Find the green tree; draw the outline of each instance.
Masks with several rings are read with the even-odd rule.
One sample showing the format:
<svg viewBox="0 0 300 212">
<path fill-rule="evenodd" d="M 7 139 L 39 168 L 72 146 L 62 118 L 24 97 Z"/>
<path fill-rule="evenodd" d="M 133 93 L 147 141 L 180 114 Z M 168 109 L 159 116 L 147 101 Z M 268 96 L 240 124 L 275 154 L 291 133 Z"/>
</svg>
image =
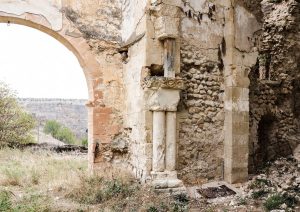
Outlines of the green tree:
<svg viewBox="0 0 300 212">
<path fill-rule="evenodd" d="M 10 90 L 8 86 L 4 83 L 0 81 L 0 147 L 11 145 L 15 145 L 19 143 L 28 143 L 34 141 L 32 134 L 32 130 L 35 126 L 35 122 L 34 118 L 23 110 L 17 102 L 15 93 Z"/>
<path fill-rule="evenodd" d="M 82 138 L 81 141 L 81 145 L 85 147 L 88 147 L 88 138 L 86 137 L 84 138 Z"/>
<path fill-rule="evenodd" d="M 54 120 L 48 120 L 45 125 L 44 127 L 44 131 L 46 134 L 50 134 L 52 137 L 56 138 L 58 133 L 58 132 L 62 126 L 61 124 Z"/>
<path fill-rule="evenodd" d="M 76 142 L 76 138 L 72 131 L 69 128 L 65 127 L 61 127 L 58 132 L 56 138 L 61 141 L 65 143 L 71 144 L 75 144 Z"/>
<path fill-rule="evenodd" d="M 68 128 L 64 126 L 58 122 L 54 120 L 48 120 L 45 125 L 44 127 L 44 131 L 46 134 L 50 134 L 52 137 L 65 143 L 71 144 L 75 144 L 77 141 L 77 140 L 73 132 Z"/>
</svg>

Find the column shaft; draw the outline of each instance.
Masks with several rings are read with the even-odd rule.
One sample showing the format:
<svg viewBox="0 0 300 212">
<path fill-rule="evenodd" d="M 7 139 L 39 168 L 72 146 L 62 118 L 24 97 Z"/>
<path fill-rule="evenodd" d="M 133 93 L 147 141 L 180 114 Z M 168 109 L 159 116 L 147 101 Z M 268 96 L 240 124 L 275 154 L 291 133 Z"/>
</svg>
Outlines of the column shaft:
<svg viewBox="0 0 300 212">
<path fill-rule="evenodd" d="M 165 169 L 165 122 L 166 124 L 165 116 L 165 112 L 160 112 L 154 111 L 153 114 L 153 167 L 153 171 L 159 172 L 163 172 Z"/>
<path fill-rule="evenodd" d="M 176 156 L 177 152 L 176 143 L 176 112 L 167 112 L 166 115 L 166 170 L 169 171 L 175 171 L 176 167 Z"/>
</svg>

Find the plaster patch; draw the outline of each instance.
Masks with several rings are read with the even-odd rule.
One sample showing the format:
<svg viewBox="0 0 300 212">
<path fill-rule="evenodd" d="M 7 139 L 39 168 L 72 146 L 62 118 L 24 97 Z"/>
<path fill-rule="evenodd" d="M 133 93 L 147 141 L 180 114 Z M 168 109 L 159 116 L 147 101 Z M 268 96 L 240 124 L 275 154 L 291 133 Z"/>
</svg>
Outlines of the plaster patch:
<svg viewBox="0 0 300 212">
<path fill-rule="evenodd" d="M 52 29 L 56 31 L 58 31 L 62 29 L 62 14 L 60 10 L 61 10 L 62 6 L 61 0 L 46 0 L 42 1 L 30 0 L 2 0 L 0 4 L 0 11 L 3 12 L 19 16 L 25 13 L 30 13 L 44 16 L 51 25 Z"/>
</svg>

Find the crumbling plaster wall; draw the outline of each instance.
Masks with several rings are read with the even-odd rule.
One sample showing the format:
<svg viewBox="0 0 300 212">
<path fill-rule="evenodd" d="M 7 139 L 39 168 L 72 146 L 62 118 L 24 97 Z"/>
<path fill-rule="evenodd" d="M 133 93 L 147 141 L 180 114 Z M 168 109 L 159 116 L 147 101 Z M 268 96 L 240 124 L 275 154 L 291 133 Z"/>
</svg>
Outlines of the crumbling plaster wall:
<svg viewBox="0 0 300 212">
<path fill-rule="evenodd" d="M 122 46 L 125 50 L 123 61 L 123 66 L 125 91 L 125 106 L 123 111 L 124 125 L 123 139 L 126 139 L 129 146 L 128 148 L 127 165 L 131 171 L 135 174 L 135 176 L 145 181 L 150 175 L 151 167 L 151 153 L 152 149 L 150 141 L 151 131 L 148 126 L 150 121 L 148 118 L 148 112 L 146 109 L 144 93 L 141 84 L 143 76 L 142 68 L 146 66 L 146 53 L 147 43 L 146 39 L 147 21 L 147 13 L 148 0 L 138 0 L 134 1 L 124 0 L 122 6 L 122 14 L 123 19 L 122 26 Z"/>
<path fill-rule="evenodd" d="M 118 153 L 113 151 L 113 143 L 123 131 L 123 113 L 125 104 L 124 101 L 124 78 L 122 58 L 119 51 L 122 41 L 121 27 L 122 19 L 122 2 L 118 0 L 80 1 L 71 1 L 66 0 L 64 8 L 65 15 L 72 27 L 71 32 L 78 33 L 85 39 L 95 57 L 98 66 L 101 72 L 93 76 L 93 88 L 96 92 L 94 96 L 95 98 L 92 103 L 95 108 L 92 115 L 94 120 L 92 124 L 95 130 L 94 134 L 98 135 L 94 140 L 95 146 L 91 147 L 95 150 L 95 163 L 118 161 L 119 157 Z"/>
</svg>

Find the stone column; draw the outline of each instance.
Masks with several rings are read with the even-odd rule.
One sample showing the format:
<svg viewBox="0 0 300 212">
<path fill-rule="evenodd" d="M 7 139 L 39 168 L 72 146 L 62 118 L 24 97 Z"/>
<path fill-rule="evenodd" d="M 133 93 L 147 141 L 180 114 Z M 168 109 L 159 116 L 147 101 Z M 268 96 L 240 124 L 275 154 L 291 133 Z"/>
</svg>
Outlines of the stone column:
<svg viewBox="0 0 300 212">
<path fill-rule="evenodd" d="M 180 90 L 184 89 L 183 80 L 178 78 L 154 77 L 146 78 L 145 84 L 146 88 L 145 92 L 147 99 L 147 107 L 153 114 L 153 130 L 152 141 L 153 145 L 152 166 L 152 170 L 151 174 L 152 180 L 152 184 L 154 188 L 163 192 L 185 192 L 185 188 L 181 180 L 177 179 L 176 162 L 176 156 L 177 152 L 176 145 L 176 139 L 177 135 L 176 130 L 176 114 L 177 108 L 180 98 Z"/>
<path fill-rule="evenodd" d="M 164 77 L 146 77 L 144 84 L 148 110 L 153 112 L 153 160 L 151 176 L 153 188 L 168 192 L 184 192 L 185 190 L 182 181 L 178 180 L 177 176 L 176 167 L 176 114 L 177 108 L 180 98 L 180 91 L 183 90 L 183 80 L 176 76 L 176 73 L 180 73 L 180 44 L 179 40 L 180 36 L 180 17 L 181 19 L 180 5 L 182 4 L 180 0 L 171 0 L 167 2 L 156 0 L 151 0 L 151 10 L 156 11 L 151 14 L 151 27 L 155 26 L 155 30 L 148 30 L 149 53 L 148 62 L 153 61 L 148 65 L 157 64 L 163 65 L 164 73 Z M 157 47 L 154 52 L 153 44 Z"/>
<path fill-rule="evenodd" d="M 158 172 L 163 172 L 165 169 L 165 120 L 165 112 L 163 111 L 154 111 L 153 114 L 153 168 L 152 166 L 153 171 Z"/>
<path fill-rule="evenodd" d="M 176 169 L 176 156 L 177 152 L 176 139 L 176 112 L 167 112 L 166 115 L 166 159 L 166 170 L 169 171 L 175 171 Z"/>
</svg>

